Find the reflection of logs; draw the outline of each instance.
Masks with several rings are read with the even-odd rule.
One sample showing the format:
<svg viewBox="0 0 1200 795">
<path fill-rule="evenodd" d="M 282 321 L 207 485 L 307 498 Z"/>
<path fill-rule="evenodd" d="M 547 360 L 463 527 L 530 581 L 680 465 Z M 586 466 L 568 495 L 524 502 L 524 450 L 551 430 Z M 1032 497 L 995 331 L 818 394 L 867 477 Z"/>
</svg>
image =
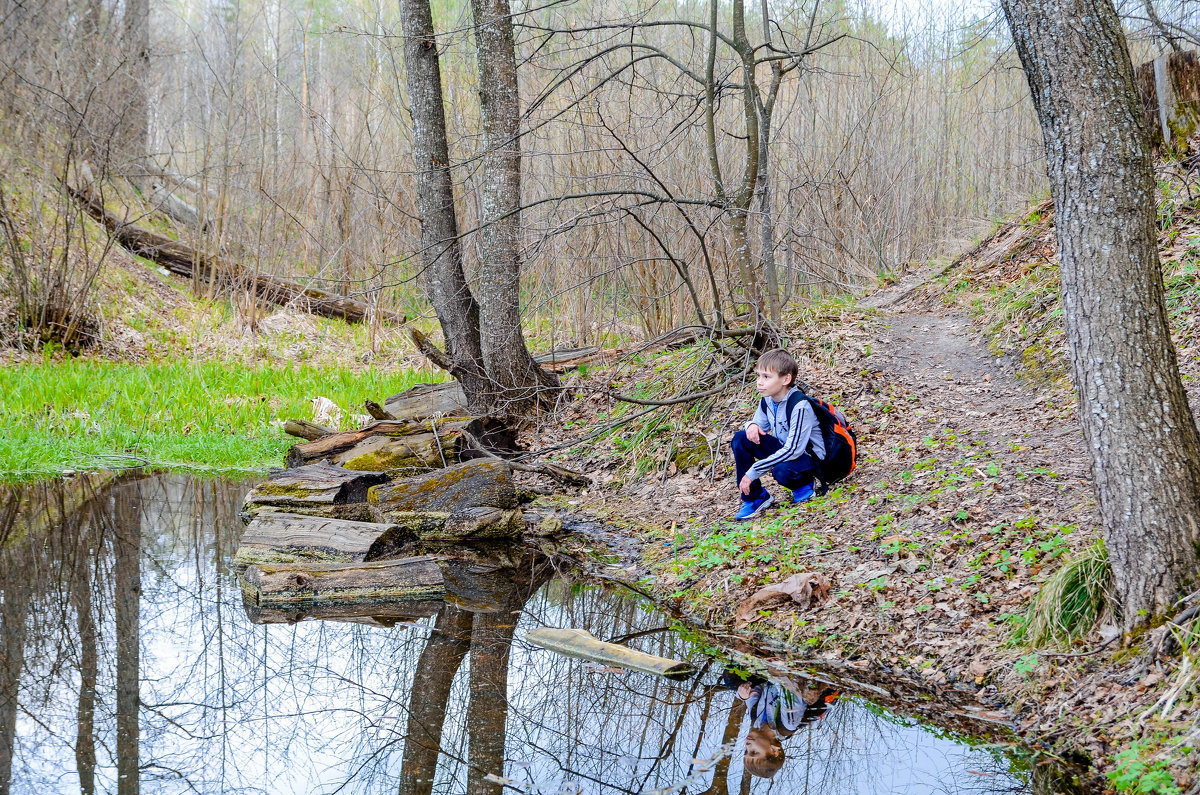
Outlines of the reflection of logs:
<svg viewBox="0 0 1200 795">
<path fill-rule="evenodd" d="M 296 467 L 326 458 L 349 469 L 363 471 L 380 471 L 405 468 L 432 469 L 479 457 L 480 453 L 473 449 L 464 432 L 483 441 L 490 449 L 511 450 L 514 446 L 511 432 L 499 421 L 492 418 L 456 418 L 439 421 L 414 421 L 378 420 L 361 429 L 339 433 L 296 445 L 289 450 L 286 463 L 290 467 Z"/>
<path fill-rule="evenodd" d="M 303 620 L 328 620 L 382 627 L 392 627 L 402 623 L 408 623 L 435 615 L 444 606 L 442 601 L 409 601 L 374 604 L 331 604 L 260 607 L 246 600 L 243 605 L 251 622 L 257 624 L 294 624 Z"/>
<path fill-rule="evenodd" d="M 258 515 L 246 529 L 234 559 L 234 565 L 244 566 L 259 563 L 287 563 L 308 561 L 331 563 L 363 562 L 393 557 L 415 539 L 415 535 L 398 525 L 350 521 L 283 513 L 269 512 Z"/>
<path fill-rule="evenodd" d="M 424 600 L 440 597 L 444 592 L 442 571 L 433 557 L 421 556 L 399 560 L 349 565 L 323 564 L 273 564 L 251 565 L 242 576 L 242 585 L 246 596 L 257 605 L 308 604 Z"/>
<path fill-rule="evenodd" d="M 654 656 L 616 644 L 600 641 L 584 630 L 541 627 L 530 631 L 525 637 L 528 642 L 561 654 L 646 673 L 669 677 L 687 676 L 695 672 L 695 668 L 688 663 Z"/>
</svg>

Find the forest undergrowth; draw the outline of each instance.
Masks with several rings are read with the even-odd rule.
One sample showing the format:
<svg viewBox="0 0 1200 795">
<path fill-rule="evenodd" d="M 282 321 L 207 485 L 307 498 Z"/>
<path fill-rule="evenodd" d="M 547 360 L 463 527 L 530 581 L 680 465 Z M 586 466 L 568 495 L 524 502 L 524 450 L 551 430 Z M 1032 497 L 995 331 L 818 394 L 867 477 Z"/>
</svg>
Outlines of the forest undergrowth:
<svg viewBox="0 0 1200 795">
<path fill-rule="evenodd" d="M 843 298 L 792 311 L 784 323 L 787 344 L 801 363 L 801 379 L 848 414 L 860 438 L 859 470 L 824 496 L 793 506 L 785 489 L 766 483 L 782 506 L 749 523 L 730 520 L 738 502 L 728 441 L 752 414 L 757 395 L 750 381 L 714 398 L 649 412 L 618 428 L 607 426 L 647 408 L 616 402 L 611 392 L 661 399 L 695 390 L 708 354 L 695 348 L 634 356 L 572 377 L 579 397 L 560 413 L 568 435 L 594 437 L 560 452 L 564 461 L 592 473 L 596 487 L 570 500 L 569 509 L 594 512 L 629 527 L 636 553 L 621 569 L 687 616 L 717 629 L 736 629 L 789 658 L 887 671 L 973 697 L 987 716 L 1011 723 L 1024 738 L 1053 756 L 1085 762 L 1116 792 L 1198 792 L 1200 629 L 1185 621 L 1164 623 L 1124 648 L 1105 598 L 1108 572 L 1064 348 L 1051 208 L 1042 203 L 951 264 L 936 264 L 860 300 Z M 1168 303 L 1184 379 L 1195 404 L 1200 367 L 1200 191 L 1179 170 L 1160 171 L 1160 237 Z M 797 574 L 819 574 L 830 586 L 830 599 L 737 614 L 751 594 Z M 545 428 L 533 445 L 556 446 Z"/>
</svg>

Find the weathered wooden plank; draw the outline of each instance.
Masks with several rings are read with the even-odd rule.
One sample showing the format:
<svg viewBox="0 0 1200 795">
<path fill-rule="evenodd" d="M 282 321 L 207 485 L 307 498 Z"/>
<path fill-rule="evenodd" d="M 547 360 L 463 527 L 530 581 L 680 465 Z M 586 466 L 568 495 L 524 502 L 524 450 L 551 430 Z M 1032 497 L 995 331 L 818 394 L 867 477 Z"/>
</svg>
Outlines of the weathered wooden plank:
<svg viewBox="0 0 1200 795">
<path fill-rule="evenodd" d="M 243 507 L 243 516 L 247 523 L 257 517 L 273 513 L 291 513 L 323 518 L 351 521 L 374 522 L 375 520 L 370 508 L 364 501 L 360 503 L 334 504 L 318 503 L 299 503 L 283 505 L 257 504 L 246 503 Z"/>
<path fill-rule="evenodd" d="M 456 382 L 434 384 L 419 384 L 405 391 L 387 398 L 384 402 L 383 409 L 398 420 L 425 420 L 431 417 L 469 416 L 466 399 L 460 385 Z"/>
<path fill-rule="evenodd" d="M 667 677 L 685 677 L 695 672 L 695 667 L 688 663 L 655 656 L 615 644 L 601 641 L 584 630 L 541 627 L 529 631 L 525 637 L 528 642 L 566 656 L 584 659 L 604 664 Z"/>
<path fill-rule="evenodd" d="M 249 493 L 246 499 L 248 505 L 298 506 L 347 504 L 366 501 L 368 488 L 387 481 L 387 476 L 380 473 L 353 471 L 325 462 L 320 462 L 275 473 Z"/>
<path fill-rule="evenodd" d="M 380 560 L 390 556 L 416 540 L 416 534 L 398 525 L 315 517 L 291 513 L 276 512 L 261 514 L 252 521 L 243 533 L 239 547 L 232 561 L 239 566 L 266 563 L 278 564 L 309 561 L 313 562 L 346 563 Z"/>
<path fill-rule="evenodd" d="M 444 589 L 443 575 L 435 559 L 429 555 L 396 560 L 345 565 L 331 564 L 265 564 L 249 566 L 240 578 L 245 597 L 258 606 L 296 604 L 359 603 L 416 600 L 427 600 L 442 596 Z"/>
<path fill-rule="evenodd" d="M 439 511 L 455 512 L 477 507 L 509 509 L 516 508 L 518 501 L 510 467 L 502 461 L 495 459 L 477 459 L 423 474 L 404 478 L 372 487 L 368 492 L 367 499 L 378 521 L 393 521 L 390 516 L 396 512 Z"/>
</svg>

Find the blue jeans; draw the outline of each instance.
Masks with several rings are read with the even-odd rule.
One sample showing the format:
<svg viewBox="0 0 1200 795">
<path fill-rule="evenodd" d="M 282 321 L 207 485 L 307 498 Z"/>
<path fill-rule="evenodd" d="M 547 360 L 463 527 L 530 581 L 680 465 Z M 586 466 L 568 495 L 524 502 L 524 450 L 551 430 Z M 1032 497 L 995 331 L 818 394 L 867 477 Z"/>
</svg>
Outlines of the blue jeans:
<svg viewBox="0 0 1200 795">
<path fill-rule="evenodd" d="M 755 462 L 771 455 L 781 449 L 783 445 L 776 437 L 763 433 L 758 444 L 750 442 L 744 430 L 736 432 L 731 442 L 736 468 L 736 482 L 740 483 L 741 479 Z M 806 486 L 812 483 L 815 472 L 815 466 L 809 454 L 804 454 L 797 459 L 781 462 L 771 469 L 771 473 L 780 485 L 793 490 Z M 741 495 L 743 501 L 754 501 L 761 497 L 764 491 L 759 479 L 751 483 L 749 495 Z"/>
</svg>

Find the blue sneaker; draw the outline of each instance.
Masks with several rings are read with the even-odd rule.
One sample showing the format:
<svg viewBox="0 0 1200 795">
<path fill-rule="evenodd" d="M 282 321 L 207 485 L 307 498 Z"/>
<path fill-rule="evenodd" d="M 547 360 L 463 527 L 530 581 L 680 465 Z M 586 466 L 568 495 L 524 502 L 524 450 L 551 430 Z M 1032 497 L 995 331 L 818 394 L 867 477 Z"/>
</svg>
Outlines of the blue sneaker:
<svg viewBox="0 0 1200 795">
<path fill-rule="evenodd" d="M 812 498 L 814 496 L 815 490 L 814 485 L 811 483 L 792 491 L 792 502 L 795 504 L 805 502 Z"/>
<path fill-rule="evenodd" d="M 757 500 L 749 501 L 743 501 L 742 505 L 733 518 L 739 521 L 752 519 L 757 517 L 774 504 L 774 500 L 769 493 L 765 492 Z"/>
</svg>

